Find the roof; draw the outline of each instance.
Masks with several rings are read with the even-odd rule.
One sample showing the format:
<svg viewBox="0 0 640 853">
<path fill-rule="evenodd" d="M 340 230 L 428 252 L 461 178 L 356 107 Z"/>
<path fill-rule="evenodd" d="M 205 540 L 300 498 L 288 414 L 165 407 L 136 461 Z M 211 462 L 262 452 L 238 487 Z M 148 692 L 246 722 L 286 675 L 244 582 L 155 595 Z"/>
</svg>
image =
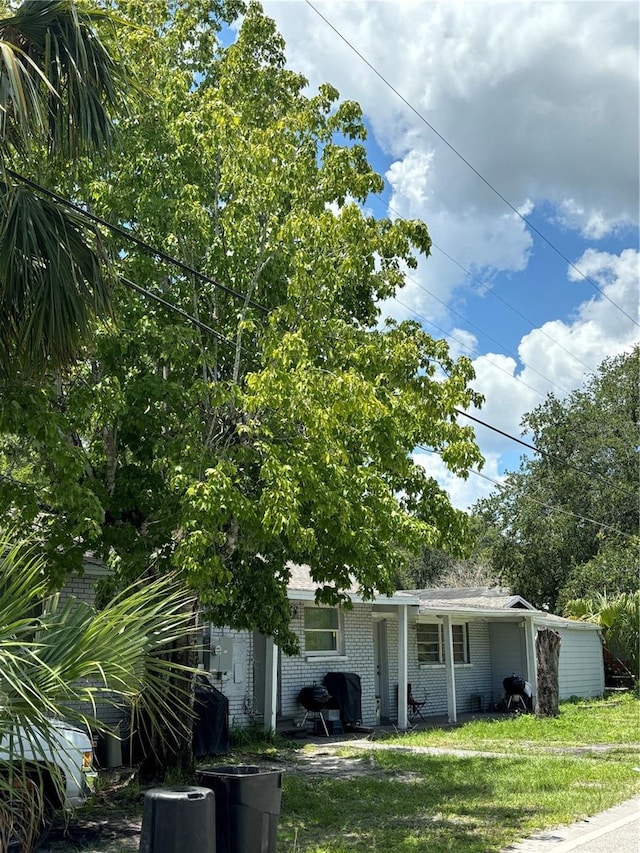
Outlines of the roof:
<svg viewBox="0 0 640 853">
<path fill-rule="evenodd" d="M 502 587 L 472 587 L 468 588 L 432 588 L 417 590 L 398 590 L 391 596 L 377 595 L 371 603 L 375 606 L 394 605 L 418 605 L 418 613 L 423 616 L 448 614 L 468 618 L 492 618 L 511 621 L 528 616 L 535 624 L 542 626 L 597 630 L 595 625 L 554 615 L 537 609 L 523 598 Z M 311 566 L 290 562 L 286 564 L 291 574 L 287 589 L 289 600 L 314 601 L 317 589 L 323 585 L 313 580 Z M 345 590 L 354 604 L 364 600 L 356 583 Z"/>
<path fill-rule="evenodd" d="M 311 567 L 305 564 L 299 564 L 288 562 L 287 567 L 291 574 L 287 587 L 288 599 L 307 600 L 315 600 L 315 593 L 323 584 L 314 580 L 311 573 Z M 418 606 L 419 600 L 413 593 L 406 591 L 398 591 L 390 596 L 376 594 L 375 598 L 370 602 L 374 605 L 402 604 Z M 363 602 L 362 590 L 353 580 L 349 587 L 342 590 L 347 593 L 352 602 Z"/>
<path fill-rule="evenodd" d="M 499 587 L 490 588 L 486 587 L 474 587 L 472 588 L 430 588 L 411 591 L 420 601 L 420 612 L 438 609 L 456 610 L 461 609 L 474 609 L 482 611 L 517 610 L 527 610 L 532 611 L 536 609 L 528 602 L 520 596 L 514 595 L 507 589 Z"/>
</svg>

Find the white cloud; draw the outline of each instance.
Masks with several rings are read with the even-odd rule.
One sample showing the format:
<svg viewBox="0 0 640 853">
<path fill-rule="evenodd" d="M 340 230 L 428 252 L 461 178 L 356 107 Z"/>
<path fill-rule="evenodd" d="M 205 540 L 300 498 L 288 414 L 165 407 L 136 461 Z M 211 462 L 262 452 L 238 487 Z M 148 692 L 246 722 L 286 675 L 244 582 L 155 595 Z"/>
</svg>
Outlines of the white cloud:
<svg viewBox="0 0 640 853">
<path fill-rule="evenodd" d="M 464 269 L 490 287 L 504 272 L 513 277 L 529 268 L 534 249 L 531 232 L 521 218 L 534 215 L 570 259 L 575 239 L 599 242 L 574 262 L 602 290 L 602 294 L 570 266 L 565 280 L 558 272 L 566 262 L 553 258 L 559 288 L 571 290 L 573 311 L 565 297 L 559 310 L 550 298 L 527 334 L 509 340 L 514 356 L 488 352 L 473 360 L 477 376 L 473 386 L 487 398 L 479 417 L 509 434 L 519 436 L 521 416 L 542 402 L 548 391 L 560 397 L 581 385 L 587 373 L 598 368 L 603 359 L 627 350 L 640 335 L 631 318 L 638 319 L 638 252 L 633 249 L 605 251 L 607 238 L 629 235 L 638 222 L 639 157 L 638 4 L 616 0 L 585 2 L 425 2 L 382 3 L 371 0 L 313 0 L 319 10 L 408 102 L 404 103 L 305 2 L 264 2 L 285 38 L 290 65 L 308 76 L 312 89 L 325 80 L 335 84 L 343 98 L 358 100 L 388 162 L 380 168 L 386 173 L 390 215 L 422 218 L 438 248 L 408 276 L 406 288 L 383 306 L 383 314 L 422 319 L 429 333 L 447 338 L 455 355 L 480 347 L 475 333 L 452 327 L 452 300 L 478 288 Z M 426 455 L 419 460 L 447 486 L 456 506 L 467 506 L 493 486 L 472 474 L 467 482 L 450 477 L 437 456 Z M 504 459 L 526 451 L 495 432 L 479 427 L 477 433 L 489 476 L 502 469 Z M 505 294 L 514 298 L 522 278 L 530 296 L 535 283 L 521 276 Z M 536 237 L 537 262 L 553 253 Z M 462 162 L 449 146 L 453 146 L 481 176 Z M 488 184 L 498 190 L 517 210 L 511 210 Z"/>
<path fill-rule="evenodd" d="M 630 351 L 639 336 L 638 327 L 619 308 L 635 319 L 638 315 L 638 285 L 640 268 L 638 251 L 625 250 L 618 255 L 589 249 L 577 262 L 576 266 L 595 281 L 603 291 L 583 301 L 570 322 L 551 320 L 522 337 L 518 350 L 521 367 L 513 358 L 500 354 L 490 353 L 474 360 L 475 375 L 474 388 L 485 395 L 486 403 L 477 417 L 511 435 L 520 437 L 520 423 L 522 416 L 540 404 L 548 392 L 560 398 L 582 385 L 587 375 L 597 369 L 605 358 Z M 480 428 L 476 432 L 483 452 L 503 454 L 514 448 L 514 443 L 494 432 Z M 567 273 L 570 280 L 584 284 L 584 279 L 571 267 Z"/>
<path fill-rule="evenodd" d="M 319 0 L 318 9 L 329 21 L 412 106 L 407 106 L 310 7 L 301 2 L 266 2 L 264 9 L 274 17 L 287 42 L 287 51 L 291 66 L 306 73 L 314 86 L 327 79 L 336 85 L 344 98 L 358 99 L 374 129 L 378 142 L 395 161 L 390 174 L 394 189 L 394 206 L 401 205 L 435 227 L 437 218 L 482 218 L 485 233 L 495 233 L 482 261 L 500 270 L 524 249 L 514 233 L 515 246 L 504 261 L 503 201 L 451 151 L 439 133 L 519 210 L 546 200 L 569 227 L 598 238 L 623 224 L 638 221 L 638 161 L 638 7 L 628 2 L 541 3 L 429 2 L 390 3 Z M 423 179 L 415 172 L 421 163 L 425 170 Z M 436 133 L 424 124 L 417 112 L 435 128 Z M 457 252 L 457 243 L 443 247 Z"/>
<path fill-rule="evenodd" d="M 481 474 L 470 473 L 467 480 L 452 474 L 446 467 L 439 455 L 420 452 L 414 455 L 414 461 L 425 469 L 428 474 L 438 481 L 442 488 L 446 489 L 454 506 L 459 509 L 466 510 L 479 499 L 486 497 L 496 489 L 495 483 L 500 483 L 503 479 L 498 473 L 498 460 L 496 455 L 488 454 Z"/>
</svg>

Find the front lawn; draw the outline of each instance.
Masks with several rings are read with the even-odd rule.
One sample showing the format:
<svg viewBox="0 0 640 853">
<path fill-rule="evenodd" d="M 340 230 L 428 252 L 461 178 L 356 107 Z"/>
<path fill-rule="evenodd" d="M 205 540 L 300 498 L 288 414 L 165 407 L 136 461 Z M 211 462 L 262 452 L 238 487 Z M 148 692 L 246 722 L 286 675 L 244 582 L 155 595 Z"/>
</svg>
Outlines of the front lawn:
<svg viewBox="0 0 640 853">
<path fill-rule="evenodd" d="M 628 696 L 618 700 L 564 704 L 557 720 L 537 720 L 530 714 L 490 722 L 476 721 L 455 729 L 430 731 L 392 738 L 379 745 L 404 749 L 377 748 L 366 752 L 370 772 L 347 778 L 323 778 L 285 773 L 278 853 L 355 853 L 373 851 L 485 853 L 499 850 L 534 831 L 582 818 L 622 801 L 640 790 L 638 701 Z M 423 754 L 403 748 L 431 746 L 514 753 L 511 758 Z M 356 753 L 346 746 L 341 754 L 346 758 Z"/>
<path fill-rule="evenodd" d="M 494 853 L 538 830 L 579 819 L 616 804 L 640 791 L 640 702 L 628 695 L 614 699 L 563 704 L 558 719 L 537 720 L 531 715 L 510 716 L 494 721 L 476 721 L 454 728 L 429 730 L 356 746 L 346 741 L 337 754 L 321 739 L 303 750 L 289 743 L 241 743 L 232 754 L 210 762 L 222 764 L 241 763 L 276 766 L 283 769 L 283 794 L 276 853 L 441 853 Z M 135 783 L 113 786 L 75 816 L 66 832 L 61 828 L 49 849 L 58 853 L 127 853 L 138 849 L 143 792 Z M 505 756 L 428 753 L 430 747 L 508 754 Z"/>
</svg>

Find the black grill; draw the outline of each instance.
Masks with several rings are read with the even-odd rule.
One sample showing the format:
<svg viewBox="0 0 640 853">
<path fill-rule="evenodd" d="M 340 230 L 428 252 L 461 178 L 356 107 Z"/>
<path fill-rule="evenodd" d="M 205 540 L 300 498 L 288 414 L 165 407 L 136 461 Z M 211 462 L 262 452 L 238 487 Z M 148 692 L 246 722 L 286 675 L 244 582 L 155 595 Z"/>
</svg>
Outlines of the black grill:
<svg viewBox="0 0 640 853">
<path fill-rule="evenodd" d="M 323 710 L 330 699 L 330 695 L 327 689 L 322 685 L 315 685 L 302 688 L 299 694 L 298 699 L 299 704 L 306 710 L 310 712 L 318 712 Z"/>
</svg>

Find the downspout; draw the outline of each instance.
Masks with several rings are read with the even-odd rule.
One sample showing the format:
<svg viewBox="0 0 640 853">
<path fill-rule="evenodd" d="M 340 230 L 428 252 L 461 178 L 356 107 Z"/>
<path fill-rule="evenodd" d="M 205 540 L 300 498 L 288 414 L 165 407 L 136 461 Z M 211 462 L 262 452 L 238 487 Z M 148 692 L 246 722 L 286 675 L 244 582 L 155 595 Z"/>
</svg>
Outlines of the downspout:
<svg viewBox="0 0 640 853">
<path fill-rule="evenodd" d="M 266 638 L 265 659 L 265 683 L 264 706 L 264 731 L 267 733 L 276 731 L 277 697 L 278 657 L 278 647 L 271 636 Z"/>
<path fill-rule="evenodd" d="M 451 617 L 447 615 L 442 616 L 445 648 L 445 665 L 447 696 L 448 714 L 448 719 L 449 723 L 457 723 L 456 693 L 455 676 L 453 653 L 453 644 L 451 622 Z"/>
<path fill-rule="evenodd" d="M 398 710 L 397 714 L 398 720 L 398 728 L 402 730 L 408 728 L 407 684 L 408 680 L 407 673 L 407 667 L 408 655 L 407 651 L 408 639 L 408 632 L 407 628 L 408 620 L 408 609 L 407 605 L 398 605 Z"/>
</svg>

